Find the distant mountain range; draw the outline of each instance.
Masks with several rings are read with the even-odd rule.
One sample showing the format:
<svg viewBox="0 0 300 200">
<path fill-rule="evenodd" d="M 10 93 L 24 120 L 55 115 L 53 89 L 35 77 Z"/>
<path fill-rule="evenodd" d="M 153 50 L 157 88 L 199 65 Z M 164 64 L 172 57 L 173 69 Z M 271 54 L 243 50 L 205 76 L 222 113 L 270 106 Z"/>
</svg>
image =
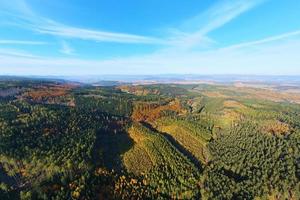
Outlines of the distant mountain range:
<svg viewBox="0 0 300 200">
<path fill-rule="evenodd" d="M 76 82 L 86 84 L 90 84 L 102 86 L 108 86 L 126 84 L 144 84 L 167 83 L 176 83 L 180 84 L 197 83 L 215 83 L 230 84 L 240 82 L 244 83 L 259 84 L 270 84 L 291 85 L 295 85 L 300 86 L 300 75 L 294 76 L 289 76 L 247 75 L 204 75 L 182 74 L 164 74 L 160 75 L 101 75 L 79 76 L 23 76 L 25 77 L 18 76 L 0 76 L 0 80 L 19 79 L 41 79 L 45 80 L 66 81 Z"/>
</svg>

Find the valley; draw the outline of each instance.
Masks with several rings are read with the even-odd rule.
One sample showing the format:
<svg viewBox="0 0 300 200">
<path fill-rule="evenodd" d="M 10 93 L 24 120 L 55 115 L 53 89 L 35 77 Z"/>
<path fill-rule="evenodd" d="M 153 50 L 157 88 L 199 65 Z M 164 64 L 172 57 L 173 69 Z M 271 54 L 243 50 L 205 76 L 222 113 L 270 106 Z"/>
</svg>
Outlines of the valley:
<svg viewBox="0 0 300 200">
<path fill-rule="evenodd" d="M 141 85 L 129 84 L 110 86 L 98 86 L 57 80 L 17 79 L 1 80 L 0 93 L 0 199 L 7 199 L 271 199 L 300 199 L 300 95 L 295 87 L 287 91 L 278 86 L 266 87 L 266 84 L 255 86 L 249 83 L 221 84 L 194 83 L 190 84 L 161 83 Z"/>
</svg>

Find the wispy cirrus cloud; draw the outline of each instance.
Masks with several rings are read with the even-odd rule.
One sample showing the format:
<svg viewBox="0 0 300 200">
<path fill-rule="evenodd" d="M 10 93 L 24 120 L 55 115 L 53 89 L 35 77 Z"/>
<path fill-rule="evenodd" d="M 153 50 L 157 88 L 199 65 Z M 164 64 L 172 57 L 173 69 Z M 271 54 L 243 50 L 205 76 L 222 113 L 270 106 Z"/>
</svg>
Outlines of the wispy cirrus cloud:
<svg viewBox="0 0 300 200">
<path fill-rule="evenodd" d="M 254 44 L 256 48 L 247 48 L 250 46 L 244 44 L 206 51 L 182 52 L 158 52 L 141 56 L 134 56 L 101 60 L 91 60 L 71 58 L 52 58 L 16 57 L 13 55 L 3 55 L 0 50 L 1 67 L 3 66 L 2 73 L 9 74 L 32 75 L 32 69 L 34 69 L 34 75 L 88 75 L 95 74 L 99 75 L 104 74 L 147 74 L 170 73 L 178 73 L 185 74 L 189 73 L 198 74 L 254 74 L 291 75 L 300 74 L 300 65 L 298 57 L 298 53 L 300 50 L 300 35 L 294 34 L 298 31 L 266 38 L 261 40 L 249 42 L 249 45 Z M 286 40 L 287 38 L 292 40 Z"/>
<path fill-rule="evenodd" d="M 220 1 L 213 5 L 205 11 L 187 20 L 182 24 L 181 28 L 186 30 L 195 31 L 196 33 L 204 35 L 222 26 L 231 21 L 240 15 L 244 13 L 262 3 L 267 0 L 224 0 Z"/>
<path fill-rule="evenodd" d="M 156 38 L 123 33 L 116 33 L 75 27 L 62 24 L 36 15 L 24 4 L 20 7 L 26 11 L 19 16 L 17 22 L 23 27 L 39 33 L 51 35 L 58 37 L 63 41 L 68 38 L 87 40 L 102 42 L 133 43 L 154 44 L 165 44 L 155 52 L 144 55 L 134 55 L 125 57 L 99 60 L 95 59 L 88 60 L 76 58 L 35 57 L 32 55 L 20 52 L 19 56 L 15 56 L 13 51 L 8 54 L 0 51 L 0 66 L 1 72 L 25 74 L 33 74 L 29 72 L 34 71 L 35 75 L 78 75 L 103 74 L 144 74 L 167 73 L 189 73 L 224 74 L 228 73 L 251 74 L 277 74 L 285 72 L 287 74 L 300 74 L 300 65 L 298 57 L 298 53 L 300 50 L 300 30 L 257 40 L 237 44 L 220 48 L 204 48 L 199 50 L 196 47 L 215 44 L 216 41 L 209 37 L 209 33 L 214 31 L 235 19 L 242 14 L 248 11 L 263 2 L 265 0 L 227 0 L 216 4 L 204 12 L 182 23 L 182 25 L 160 38 Z M 66 42 L 62 42 L 61 48 L 61 52 L 68 55 L 74 54 L 74 50 Z M 289 71 L 285 71 L 286 66 L 289 66 Z"/>
<path fill-rule="evenodd" d="M 154 44 L 163 44 L 167 43 L 164 40 L 156 38 L 136 35 L 132 34 L 120 33 L 110 32 L 80 28 L 64 25 L 53 21 L 45 20 L 45 22 L 41 24 L 41 23 L 34 24 L 31 26 L 33 30 L 38 32 L 41 33 L 68 38 L 74 38 L 86 40 L 91 40 L 99 42 L 108 42 L 127 43 L 131 43 Z"/>
<path fill-rule="evenodd" d="M 211 44 L 215 42 L 207 36 L 208 33 L 224 25 L 245 12 L 265 1 L 266 0 L 226 0 L 214 5 L 206 11 L 184 22 L 180 28 L 173 28 L 169 35 L 161 37 L 152 37 L 133 34 L 114 32 L 99 30 L 95 30 L 87 28 L 80 28 L 63 24 L 38 15 L 33 11 L 25 0 L 12 0 L 3 4 L 6 12 L 14 17 L 14 23 L 25 28 L 36 32 L 60 37 L 95 41 L 100 42 L 132 43 L 151 44 L 156 44 L 186 48 L 192 47 L 201 44 Z"/>
<path fill-rule="evenodd" d="M 0 6 L 0 11 L 2 7 L 2 15 L 10 16 L 13 21 L 9 23 L 14 25 L 40 33 L 61 37 L 66 38 L 73 38 L 86 40 L 90 40 L 100 42 L 106 42 L 129 43 L 155 44 L 163 44 L 166 42 L 163 40 L 158 38 L 138 35 L 134 34 L 122 33 L 99 30 L 95 30 L 87 28 L 80 28 L 66 25 L 44 17 L 37 14 L 33 11 L 25 0 L 12 0 L 1 5 Z"/>
<path fill-rule="evenodd" d="M 62 42 L 62 47 L 60 51 L 62 53 L 68 55 L 75 55 L 74 52 L 75 50 L 72 48 L 70 46 L 67 42 L 63 41 Z"/>
<path fill-rule="evenodd" d="M 35 55 L 30 53 L 31 52 L 23 51 L 18 49 L 4 48 L 0 48 L 0 56 L 13 56 L 17 58 L 15 59 L 21 58 L 19 57 L 26 58 L 42 58 L 40 57 Z M 2 62 L 0 62 L 0 70 L 1 68 L 1 67 L 5 67 L 6 66 L 2 66 Z"/>
<path fill-rule="evenodd" d="M 233 20 L 240 15 L 248 11 L 258 5 L 266 1 L 267 0 L 226 0 L 217 3 L 204 12 L 192 18 L 185 21 L 179 29 L 175 29 L 173 39 L 173 44 L 185 48 L 190 48 L 196 46 L 200 44 L 204 41 L 208 41 L 212 43 L 213 40 L 208 37 L 207 34 L 223 26 Z"/>
<path fill-rule="evenodd" d="M 296 37 L 299 37 L 300 35 L 300 30 L 295 30 L 297 31 L 294 31 L 278 35 L 269 37 L 254 41 L 246 42 L 233 45 L 223 48 L 224 49 L 234 49 L 253 46 L 259 45 L 267 43 L 279 41 L 285 39 Z"/>
<path fill-rule="evenodd" d="M 5 45 L 12 45 L 10 44 L 15 45 L 45 45 L 49 43 L 47 42 L 39 41 L 35 41 L 19 40 L 0 40 L 0 44 Z"/>
</svg>

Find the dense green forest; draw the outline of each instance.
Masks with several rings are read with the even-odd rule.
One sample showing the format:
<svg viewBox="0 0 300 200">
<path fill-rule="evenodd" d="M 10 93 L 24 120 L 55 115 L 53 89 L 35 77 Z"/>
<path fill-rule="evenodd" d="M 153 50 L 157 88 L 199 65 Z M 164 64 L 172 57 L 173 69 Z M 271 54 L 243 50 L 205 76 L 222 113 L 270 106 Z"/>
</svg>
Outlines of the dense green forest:
<svg viewBox="0 0 300 200">
<path fill-rule="evenodd" d="M 292 199 L 300 199 L 300 105 L 285 97 L 281 99 L 272 92 L 256 88 L 236 89 L 232 86 L 204 85 L 176 85 L 172 84 L 139 86 L 128 85 L 103 87 L 62 82 L 58 81 L 10 79 L 0 81 L 0 199 L 151 199 Z"/>
</svg>

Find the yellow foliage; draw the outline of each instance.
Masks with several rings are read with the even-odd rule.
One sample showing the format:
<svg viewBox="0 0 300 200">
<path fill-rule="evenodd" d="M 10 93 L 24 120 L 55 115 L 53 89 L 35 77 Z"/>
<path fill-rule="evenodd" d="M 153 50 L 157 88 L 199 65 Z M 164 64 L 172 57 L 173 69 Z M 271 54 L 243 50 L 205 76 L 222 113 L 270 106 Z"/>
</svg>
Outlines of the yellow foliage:
<svg viewBox="0 0 300 200">
<path fill-rule="evenodd" d="M 74 191 L 72 192 L 72 196 L 74 199 L 78 199 L 80 196 L 80 192 L 78 191 Z"/>
<path fill-rule="evenodd" d="M 153 162 L 151 158 L 143 146 L 144 145 L 144 141 L 148 138 L 142 133 L 133 127 L 131 127 L 128 131 L 130 137 L 133 139 L 135 143 L 133 147 L 127 152 L 123 155 L 123 160 L 124 164 L 126 167 L 126 169 L 133 173 L 137 175 L 139 175 L 142 173 L 148 172 L 152 167 L 153 166 Z"/>
<path fill-rule="evenodd" d="M 205 142 L 198 138 L 192 135 L 191 135 L 189 130 L 183 127 L 179 126 L 175 124 L 170 124 L 172 125 L 164 126 L 162 125 L 157 128 L 162 132 L 169 134 L 181 145 L 197 158 L 197 159 L 203 163 L 206 163 L 207 159 L 207 155 L 206 155 L 204 150 L 205 146 Z"/>
<path fill-rule="evenodd" d="M 275 120 L 270 120 L 266 122 L 265 122 L 263 126 L 263 130 L 267 132 L 268 133 L 278 135 L 284 135 L 290 131 L 290 126 L 288 124 Z"/>
<path fill-rule="evenodd" d="M 223 104 L 225 108 L 246 108 L 246 106 L 241 103 L 238 102 L 233 100 L 225 100 Z"/>
</svg>

